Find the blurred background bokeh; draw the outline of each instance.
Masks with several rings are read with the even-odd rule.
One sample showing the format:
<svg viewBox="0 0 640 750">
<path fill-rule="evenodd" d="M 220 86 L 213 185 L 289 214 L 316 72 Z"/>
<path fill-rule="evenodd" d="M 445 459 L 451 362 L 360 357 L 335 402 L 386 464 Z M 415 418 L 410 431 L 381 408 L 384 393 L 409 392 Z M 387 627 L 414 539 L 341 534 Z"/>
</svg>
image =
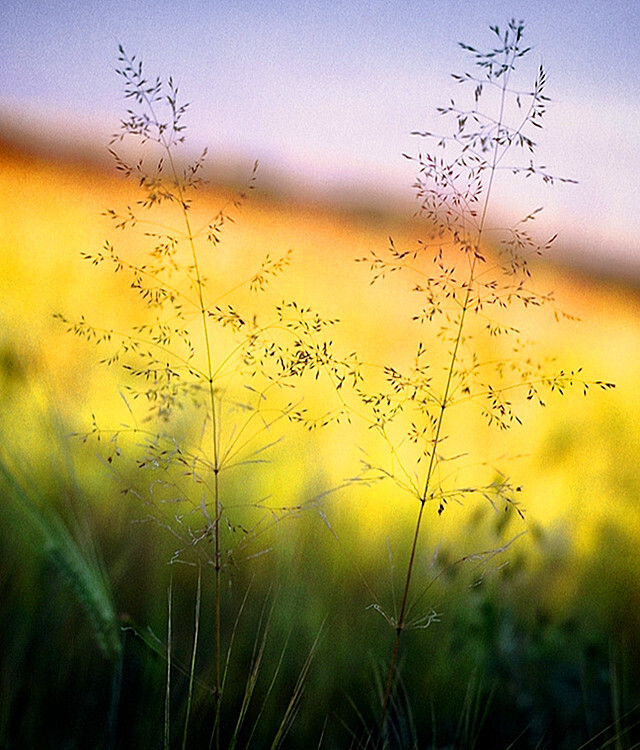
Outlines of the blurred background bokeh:
<svg viewBox="0 0 640 750">
<path fill-rule="evenodd" d="M 65 3 L 22 3 L 6 8 L 0 28 L 0 415 L 2 514 L 0 526 L 0 748 L 160 747 L 165 731 L 167 588 L 173 575 L 174 670 L 172 747 L 182 739 L 196 587 L 194 568 L 170 564 L 176 541 L 126 487 L 140 483 L 135 441 L 114 468 L 108 441 L 79 438 L 97 423 L 113 429 L 131 418 L 122 393 L 126 377 L 117 367 L 102 367 L 97 347 L 71 335 L 54 314 L 113 328 L 144 316 L 124 279 L 81 259 L 115 235 L 103 211 L 130 202 L 132 186 L 116 174 L 104 147 L 125 109 L 114 68 L 118 43 L 142 58 L 151 76 L 172 74 L 189 102 L 187 158 L 210 146 L 209 185 L 199 196 L 198 210 L 213 214 L 249 177 L 253 160 L 261 160 L 256 187 L 223 234 L 222 250 L 210 273 L 249 274 L 265 255 L 293 254 L 271 294 L 273 299 L 296 297 L 341 323 L 335 334 L 342 348 L 394 366 L 410 357 L 409 307 L 398 284 L 370 286 L 367 268 L 353 260 L 385 249 L 391 235 L 397 247 L 413 247 L 425 231 L 412 198 L 413 165 L 400 155 L 420 148 L 409 132 L 433 126 L 433 109 L 454 93 L 448 74 L 466 65 L 455 42 L 485 45 L 488 25 L 521 15 L 537 62 L 545 63 L 553 102 L 540 141 L 541 161 L 580 184 L 503 190 L 492 210 L 505 223 L 544 204 L 538 231 L 561 233 L 553 251 L 533 267 L 533 285 L 577 320 L 555 318 L 545 310 L 527 313 L 518 321 L 540 359 L 555 358 L 566 370 L 582 367 L 584 379 L 612 381 L 617 388 L 550 396 L 543 407 L 521 400 L 522 425 L 489 432 L 480 417 L 449 428 L 472 466 L 504 472 L 518 485 L 525 520 L 474 501 L 428 516 L 416 580 L 424 612 L 437 612 L 437 621 L 406 634 L 396 711 L 399 747 L 633 747 L 638 740 L 640 693 L 640 468 L 640 336 L 637 112 L 638 12 L 631 3 L 475 3 L 274 3 L 167 4 L 86 3 L 81 13 Z M 371 432 L 354 420 L 310 432 L 300 424 L 277 424 L 268 462 L 230 486 L 240 503 L 247 492 L 308 509 L 268 529 L 225 581 L 225 639 L 235 642 L 227 686 L 228 716 L 238 716 L 256 643 L 268 634 L 256 699 L 238 745 L 270 747 L 310 651 L 313 657 L 285 747 L 363 747 L 378 715 L 379 694 L 394 634 L 381 613 L 397 606 L 415 509 L 388 484 L 349 482 L 360 470 L 362 457 L 380 450 Z M 211 736 L 212 587 L 204 575 L 201 647 L 188 746 L 207 747 Z M 310 408 L 323 410 L 320 391 L 310 397 Z"/>
</svg>

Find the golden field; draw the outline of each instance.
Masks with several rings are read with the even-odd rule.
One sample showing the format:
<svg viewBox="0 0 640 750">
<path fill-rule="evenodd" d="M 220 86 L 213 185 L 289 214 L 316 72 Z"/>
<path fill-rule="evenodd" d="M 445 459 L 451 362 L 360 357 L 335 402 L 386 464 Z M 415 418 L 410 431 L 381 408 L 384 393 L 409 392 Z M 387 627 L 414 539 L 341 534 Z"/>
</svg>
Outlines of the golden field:
<svg viewBox="0 0 640 750">
<path fill-rule="evenodd" d="M 635 418 L 640 404 L 637 387 L 640 370 L 640 307 L 637 288 L 630 282 L 603 281 L 560 265 L 541 263 L 534 270 L 533 286 L 542 292 L 553 290 L 558 307 L 580 320 L 555 322 L 548 312 L 524 311 L 517 322 L 527 337 L 536 341 L 539 357 L 557 357 L 558 365 L 567 369 L 582 367 L 585 379 L 614 381 L 615 391 L 604 393 L 594 389 L 586 399 L 577 392 L 549 399 L 545 409 L 524 406 L 523 425 L 491 437 L 488 461 L 505 454 L 522 456 L 507 471 L 526 486 L 525 506 L 529 520 L 541 525 L 560 524 L 587 549 L 599 523 L 619 522 L 628 534 L 640 533 L 639 516 L 631 489 L 640 479 L 635 470 L 640 453 L 640 429 Z M 97 251 L 107 238 L 122 245 L 136 240 L 125 233 L 115 233 L 102 212 L 131 200 L 131 185 L 91 162 L 63 163 L 3 147 L 0 186 L 2 202 L 0 243 L 3 344 L 7 357 L 13 351 L 27 363 L 25 372 L 69 417 L 78 430 L 93 410 L 106 415 L 123 407 L 118 394 L 118 376 L 97 365 L 100 357 L 92 347 L 72 337 L 53 316 L 58 311 L 73 321 L 83 314 L 95 324 L 112 328 L 139 314 L 127 284 L 105 267 L 97 269 L 80 257 L 80 253 Z M 397 247 L 413 247 L 421 232 L 420 223 L 378 213 L 370 217 L 320 205 L 269 197 L 261 191 L 258 172 L 258 186 L 225 229 L 210 275 L 222 290 L 246 279 L 267 253 L 276 258 L 292 250 L 291 264 L 276 281 L 275 299 L 294 297 L 342 323 L 335 331 L 345 349 L 364 351 L 364 358 L 394 365 L 407 357 L 410 295 L 400 283 L 370 285 L 366 264 L 353 262 L 372 251 L 383 252 L 391 235 Z M 326 466 L 338 464 L 348 474 L 353 452 L 338 444 L 339 434 L 331 438 L 336 454 L 325 456 Z M 201 195 L 197 210 L 213 214 L 230 198 L 211 189 Z M 479 432 L 475 450 L 487 445 L 481 426 L 470 422 L 464 433 Z M 332 481 L 341 479 L 334 467 Z"/>
<path fill-rule="evenodd" d="M 541 697 L 524 719 L 514 713 L 514 727 L 541 713 L 546 723 L 556 709 L 555 688 L 570 696 L 584 692 L 587 737 L 601 725 L 601 695 L 616 691 L 617 668 L 634 669 L 640 648 L 640 560 L 636 552 L 640 536 L 640 300 L 637 283 L 587 275 L 553 260 L 553 255 L 532 265 L 532 286 L 543 294 L 553 290 L 556 301 L 548 307 L 512 311 L 509 319 L 534 345 L 531 356 L 568 371 L 580 368 L 583 380 L 614 382 L 615 390 L 576 388 L 546 396 L 543 408 L 514 392 L 514 407 L 523 421 L 507 430 L 489 429 L 473 402 L 447 415 L 445 449 L 462 456 L 451 480 L 463 485 L 491 481 L 501 473 L 523 488 L 519 496 L 525 519 L 495 511 L 483 499 L 448 504 L 442 514 L 428 504 L 416 577 L 430 594 L 431 561 L 442 543 L 444 563 L 516 540 L 504 554 L 490 559 L 486 602 L 466 590 L 433 589 L 434 606 L 445 608 L 445 621 L 427 632 L 425 641 L 407 640 L 419 658 L 408 662 L 410 679 L 416 683 L 416 719 L 426 733 L 433 711 L 426 698 L 436 694 L 445 724 L 459 709 L 451 704 L 470 687 L 477 665 L 513 674 L 509 687 L 519 702 L 531 687 L 513 681 L 525 674 Z M 0 375 L 3 454 L 42 484 L 68 449 L 98 506 L 91 510 L 121 611 L 156 622 L 166 616 L 166 560 L 147 527 L 123 526 L 122 493 L 104 478 L 113 467 L 107 438 L 100 447 L 71 438 L 61 452 L 52 419 L 57 419 L 67 433 L 91 432 L 93 415 L 108 439 L 111 430 L 144 418 L 144 404 L 126 399 L 127 377 L 119 365 L 103 366 L 104 349 L 70 334 L 56 313 L 73 322 L 83 317 L 116 340 L 129 325 L 154 321 L 123 274 L 80 257 L 99 252 L 107 239 L 133 260 L 149 246 L 145 231 L 180 227 L 170 209 L 163 209 L 134 231 L 115 231 L 103 213 L 108 208 L 119 210 L 138 198 L 134 184 L 90 160 L 47 158 L 6 144 L 0 150 Z M 282 618 L 273 631 L 289 634 L 295 623 L 296 656 L 328 618 L 331 632 L 301 720 L 300 746 L 324 730 L 316 706 L 342 706 L 345 690 L 355 694 L 372 681 L 362 660 L 385 661 L 391 642 L 376 613 L 366 610 L 372 595 L 381 608 L 396 606 L 407 542 L 415 523 L 416 503 L 391 482 L 357 482 L 362 456 L 398 475 L 406 442 L 393 455 L 370 428 L 363 406 L 351 400 L 348 418 L 311 431 L 282 419 L 248 437 L 273 445 L 266 462 L 229 479 L 230 497 L 264 496 L 262 509 L 310 504 L 327 523 L 283 527 L 281 542 L 295 549 L 288 563 L 280 563 L 288 586 Z M 328 334 L 343 357 L 356 350 L 372 383 L 380 382 L 384 365 L 403 370 L 414 355 L 417 338 L 424 337 L 431 367 L 438 373 L 445 357 L 436 335 L 416 333 L 412 287 L 399 277 L 371 285 L 367 265 L 354 260 L 386 249 L 390 235 L 397 248 L 413 248 L 426 230 L 422 222 L 392 213 L 359 211 L 267 193 L 258 172 L 257 185 L 222 230 L 220 245 L 202 252 L 210 305 L 246 307 L 265 317 L 284 300 L 295 300 L 338 322 Z M 126 687 L 123 694 L 138 702 L 122 708 L 144 740 L 161 727 L 162 695 Z M 342 407 L 339 395 L 321 378 L 307 377 L 301 389 L 282 396 L 319 417 Z M 194 226 L 203 225 L 234 197 L 232 190 L 202 187 L 190 212 Z M 275 260 L 292 251 L 289 265 L 257 296 L 245 287 L 266 255 Z M 214 340 L 214 357 L 223 365 L 235 346 L 223 330 Z M 39 584 L 33 586 L 12 626 L 27 628 Z M 75 665 L 61 683 L 75 702 L 83 692 Z M 610 654 L 610 676 L 591 693 L 590 670 L 599 670 Z M 27 715 L 32 726 L 44 710 L 56 712 L 39 693 Z M 486 360 L 504 357 L 503 342 L 499 337 L 478 354 Z M 575 737 L 584 735 L 582 708 L 565 720 Z M 0 737 L 13 707 L 10 696 L 0 706 Z M 190 641 L 191 601 L 182 607 L 182 628 Z M 506 625 L 491 626 L 492 607 L 504 607 Z M 565 669 L 583 671 L 576 685 L 566 688 Z M 492 576 L 505 563 L 515 563 L 513 578 Z M 231 370 L 227 395 L 231 401 L 241 398 Z M 23 671 L 19 637 L 10 659 Z M 259 586 L 271 592 L 267 562 Z M 243 633 L 242 648 L 251 650 L 254 634 Z M 127 513 L 144 518 L 148 509 L 129 507 Z M 636 678 L 628 683 L 631 698 L 640 693 Z M 202 711 L 210 710 L 210 693 L 203 692 Z M 77 654 L 69 646 L 64 658 L 74 665 Z M 188 424 L 184 431 L 205 432 L 199 425 Z M 629 646 L 622 658 L 612 644 Z M 503 721 L 491 718 L 489 735 Z M 560 309 L 578 320 L 555 316 Z M 161 669 L 153 684 L 164 684 Z"/>
</svg>

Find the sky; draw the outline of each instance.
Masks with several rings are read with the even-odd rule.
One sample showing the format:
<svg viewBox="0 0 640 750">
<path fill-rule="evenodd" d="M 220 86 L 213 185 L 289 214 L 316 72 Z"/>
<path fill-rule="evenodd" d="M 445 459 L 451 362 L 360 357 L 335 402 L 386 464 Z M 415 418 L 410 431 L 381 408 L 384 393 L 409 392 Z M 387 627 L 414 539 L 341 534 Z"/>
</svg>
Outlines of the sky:
<svg viewBox="0 0 640 750">
<path fill-rule="evenodd" d="M 636 0 L 511 0 L 313 0 L 193 0 L 189 3 L 140 0 L 14 0 L 4 8 L 0 22 L 0 118 L 51 141 L 70 138 L 104 147 L 126 107 L 115 70 L 118 44 L 143 60 L 149 76 L 172 74 L 189 105 L 188 136 L 195 152 L 206 145 L 217 158 L 261 163 L 261 173 L 285 176 L 293 190 L 357 195 L 362 188 L 378 199 L 410 197 L 415 168 L 402 154 L 415 154 L 424 144 L 410 132 L 435 127 L 434 109 L 459 93 L 449 74 L 470 68 L 470 60 L 456 44 L 461 40 L 482 49 L 493 43 L 488 25 L 504 26 L 511 17 L 525 21 L 525 39 L 531 46 L 528 81 L 532 81 L 539 62 L 545 66 L 552 103 L 539 139 L 538 159 L 555 173 L 577 179 L 580 184 L 504 189 L 498 197 L 508 216 L 518 217 L 541 204 L 546 208 L 539 221 L 541 233 L 560 230 L 561 240 L 578 254 L 601 264 L 640 265 L 640 6 Z"/>
</svg>

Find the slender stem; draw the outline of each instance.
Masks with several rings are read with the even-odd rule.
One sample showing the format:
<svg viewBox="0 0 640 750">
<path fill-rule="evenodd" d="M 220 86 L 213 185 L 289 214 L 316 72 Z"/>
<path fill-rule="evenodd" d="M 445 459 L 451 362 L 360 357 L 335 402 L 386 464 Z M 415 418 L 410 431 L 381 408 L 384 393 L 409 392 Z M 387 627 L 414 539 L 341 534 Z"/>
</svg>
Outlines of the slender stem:
<svg viewBox="0 0 640 750">
<path fill-rule="evenodd" d="M 170 746 L 170 701 L 171 679 L 172 645 L 172 613 L 173 591 L 173 574 L 172 572 L 168 590 L 168 615 L 167 638 L 167 670 L 166 681 L 165 704 L 164 727 L 164 739 L 163 744 L 164 750 L 169 750 Z"/>
<path fill-rule="evenodd" d="M 411 549 L 400 612 L 397 622 L 396 631 L 390 664 L 387 676 L 383 701 L 381 728 L 381 735 L 382 735 L 392 689 L 397 662 L 401 635 L 404 629 L 406 612 L 411 579 L 414 565 L 418 541 L 425 506 L 426 502 L 422 499 L 420 506 Z"/>
<path fill-rule="evenodd" d="M 215 512 L 213 518 L 214 564 L 215 574 L 215 692 L 214 696 L 216 737 L 215 744 L 216 750 L 220 748 L 221 671 L 220 667 L 221 653 L 221 562 L 220 523 L 222 512 L 222 506 L 220 488 L 220 477 L 218 422 L 215 397 L 214 368 L 207 316 L 207 310 L 204 299 L 203 284 L 199 266 L 197 254 L 187 211 L 183 207 L 183 212 L 194 264 L 206 354 L 211 423 L 211 437 L 214 478 L 214 494 Z M 179 195 L 182 200 L 181 188 L 178 184 Z"/>
<path fill-rule="evenodd" d="M 220 539 L 220 520 L 221 510 L 219 480 L 219 470 L 217 466 L 214 470 L 214 491 L 216 502 L 216 510 L 214 528 L 214 554 L 215 576 L 215 713 L 215 744 L 216 750 L 220 749 L 220 723 L 221 695 L 221 570 Z"/>
<path fill-rule="evenodd" d="M 201 567 L 198 565 L 198 576 L 195 610 L 194 636 L 191 661 L 190 666 L 187 705 L 183 731 L 182 750 L 186 750 L 189 723 L 192 703 L 196 658 L 198 646 L 201 604 L 201 582 L 202 574 Z"/>
<path fill-rule="evenodd" d="M 215 585 L 215 679 L 214 702 L 215 728 L 215 748 L 219 750 L 220 746 L 221 661 L 221 564 L 220 523 L 222 511 L 219 477 L 220 469 L 218 423 L 215 396 L 214 369 L 206 306 L 204 296 L 202 277 L 190 219 L 183 195 L 182 187 L 169 144 L 164 143 L 175 182 L 185 224 L 187 237 L 192 255 L 205 348 L 211 422 L 211 438 L 212 462 L 214 474 L 214 494 L 215 512 L 213 518 L 206 518 L 213 526 Z M 208 511 L 204 505 L 204 511 L 208 516 Z"/>
<path fill-rule="evenodd" d="M 384 691 L 378 742 L 378 747 L 383 747 L 385 735 L 385 727 L 397 664 L 401 637 L 405 629 L 411 584 L 425 508 L 437 463 L 437 452 L 441 439 L 441 433 L 445 412 L 448 406 L 452 383 L 467 315 L 470 309 L 470 300 L 475 277 L 478 256 L 475 252 L 470 263 L 464 299 L 459 316 L 456 334 L 447 371 L 447 376 L 440 404 L 440 408 L 433 439 L 422 493 L 419 498 L 419 506 L 405 579 L 404 587 L 399 614 L 396 622 L 394 643 Z M 500 146 L 500 136 L 502 130 L 509 75 L 507 73 L 503 79 L 495 147 L 493 151 L 483 209 L 477 228 L 475 248 L 480 249 L 486 222 L 487 213 L 498 163 L 509 147 L 508 143 L 502 150 Z M 517 49 L 512 49 L 508 69 L 511 70 Z"/>
</svg>

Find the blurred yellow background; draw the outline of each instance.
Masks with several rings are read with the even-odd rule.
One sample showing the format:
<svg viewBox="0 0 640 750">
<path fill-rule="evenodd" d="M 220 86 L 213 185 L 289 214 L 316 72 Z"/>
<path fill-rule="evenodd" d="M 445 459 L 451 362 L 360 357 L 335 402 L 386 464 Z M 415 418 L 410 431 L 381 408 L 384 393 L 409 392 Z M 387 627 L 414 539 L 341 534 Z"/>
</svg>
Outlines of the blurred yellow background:
<svg viewBox="0 0 640 750">
<path fill-rule="evenodd" d="M 640 314 L 637 286 L 629 280 L 598 279 L 546 261 L 534 268 L 533 288 L 555 292 L 558 307 L 581 320 L 555 322 L 549 312 L 523 311 L 518 322 L 526 336 L 536 341 L 539 357 L 555 357 L 566 370 L 582 367 L 584 379 L 614 381 L 615 391 L 592 390 L 585 399 L 580 390 L 547 399 L 546 409 L 523 403 L 523 425 L 488 437 L 480 421 L 457 426 L 474 460 L 492 462 L 525 488 L 523 499 L 528 524 L 560 528 L 588 555 L 603 525 L 613 524 L 633 540 L 640 532 L 638 506 L 640 441 L 638 381 L 640 374 Z M 78 431 L 88 427 L 91 412 L 117 423 L 125 407 L 119 396 L 117 368 L 101 368 L 95 347 L 73 337 L 53 316 L 57 311 L 72 321 L 83 315 L 95 325 L 113 328 L 141 315 L 125 280 L 104 266 L 96 268 L 81 259 L 80 252 L 96 252 L 107 238 L 120 245 L 136 240 L 127 233 L 115 233 L 101 212 L 131 200 L 130 184 L 89 162 L 57 162 L 6 147 L 2 150 L 0 232 L 2 333 L 5 368 L 3 391 L 10 389 L 8 364 L 14 355 L 24 368 L 19 376 L 42 388 Z M 336 207 L 270 197 L 258 189 L 237 212 L 235 223 L 227 225 L 209 270 L 214 287 L 229 288 L 249 276 L 268 252 L 274 259 L 292 250 L 291 264 L 274 283 L 274 299 L 294 297 L 341 321 L 335 333 L 345 351 L 356 348 L 365 360 L 396 364 L 409 358 L 408 309 L 399 282 L 370 285 L 366 264 L 353 262 L 372 251 L 383 252 L 390 234 L 397 247 L 413 247 L 424 227 L 391 214 L 354 214 Z M 331 428 L 327 436 L 309 435 L 306 439 L 313 450 L 300 450 L 298 477 L 317 471 L 329 487 L 356 473 L 359 451 L 368 435 Z M 214 214 L 230 197 L 212 188 L 201 195 L 193 213 Z M 397 506 L 376 501 L 363 529 L 387 528 L 380 515 L 396 516 Z M 445 533 L 454 533 L 459 516 L 453 512 L 436 521 Z M 30 411 L 30 391 L 13 408 Z M 351 501 L 348 505 L 362 518 L 363 510 Z M 498 461 L 501 456 L 520 456 L 515 461 Z M 304 465 L 314 455 L 313 467 Z"/>
</svg>

